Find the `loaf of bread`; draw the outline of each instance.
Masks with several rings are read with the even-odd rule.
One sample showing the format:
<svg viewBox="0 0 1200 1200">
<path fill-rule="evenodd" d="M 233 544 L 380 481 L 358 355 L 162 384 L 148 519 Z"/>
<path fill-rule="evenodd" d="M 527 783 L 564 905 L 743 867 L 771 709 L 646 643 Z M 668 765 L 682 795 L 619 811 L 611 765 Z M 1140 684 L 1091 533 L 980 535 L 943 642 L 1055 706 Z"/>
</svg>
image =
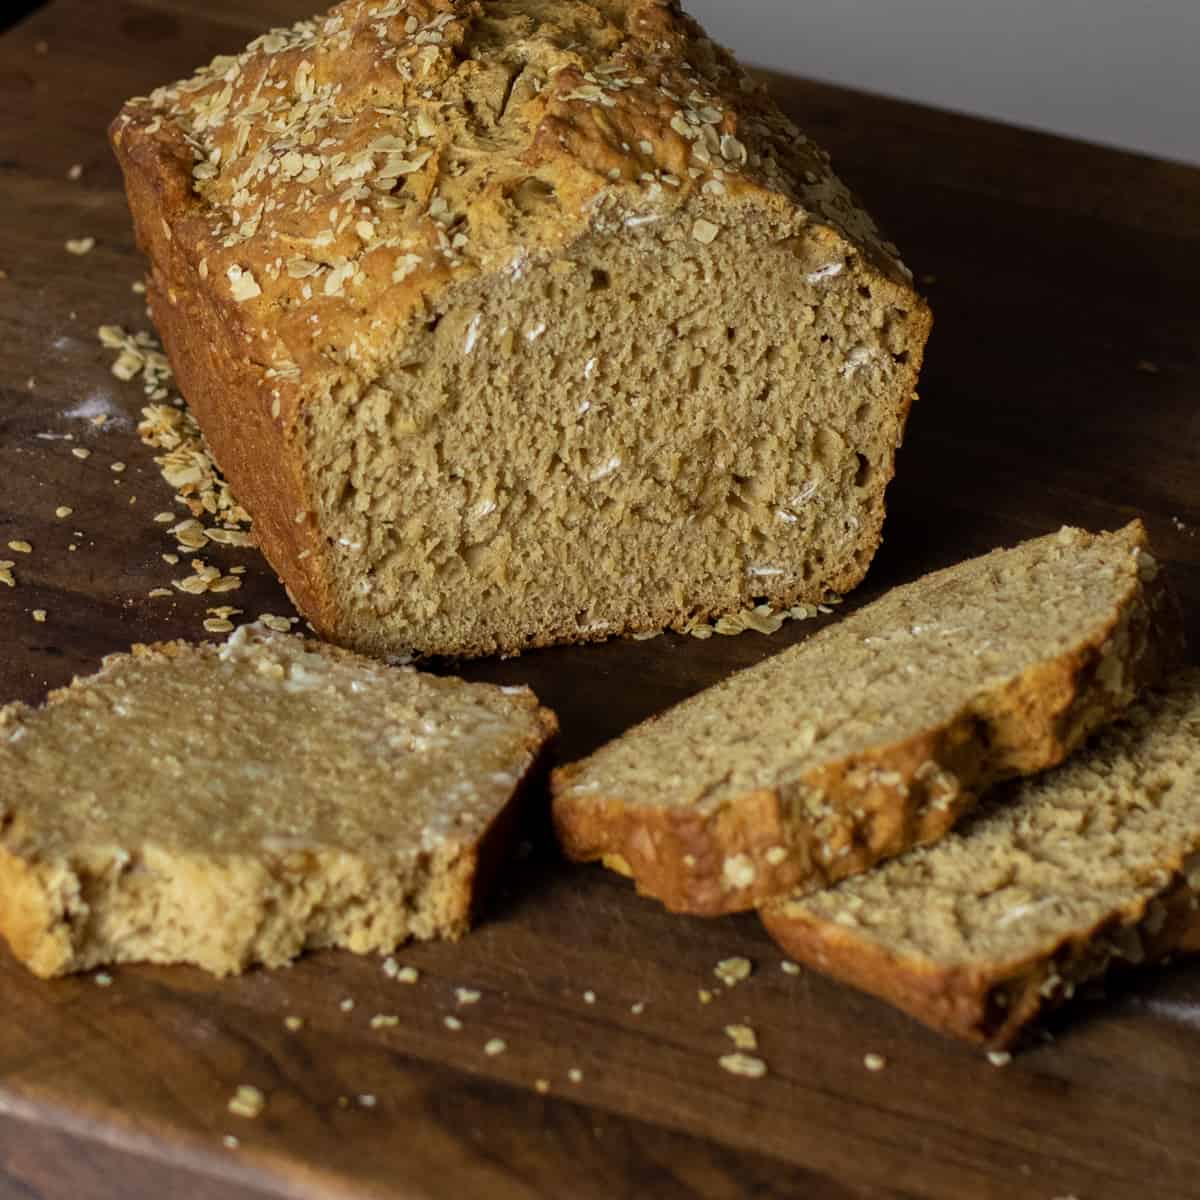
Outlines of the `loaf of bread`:
<svg viewBox="0 0 1200 1200">
<path fill-rule="evenodd" d="M 778 608 L 853 588 L 879 543 L 885 498 L 931 319 L 896 252 L 832 172 L 827 158 L 672 0 L 351 0 L 126 105 L 111 129 L 140 243 L 150 258 L 152 311 L 182 390 L 272 564 L 322 635 L 363 652 L 471 655 L 676 626 L 766 600 Z"/>
<path fill-rule="evenodd" d="M 515 821 L 513 801 L 557 724 L 527 689 L 474 684 L 388 667 L 321 644 L 247 625 L 221 644 L 164 643 L 109 657 L 99 672 L 51 695 L 44 708 L 0 708 L 0 931 L 18 958 L 43 978 L 119 961 L 190 962 L 222 975 L 256 964 L 282 965 L 307 947 L 340 946 L 356 952 L 387 951 L 408 938 L 455 937 L 466 930 L 476 898 L 503 858 Z"/>
<path fill-rule="evenodd" d="M 1200 950 L 1200 672 L 1192 668 L 1159 694 L 1151 694 L 1082 753 L 1054 772 L 1004 788 L 936 845 L 923 847 L 824 892 L 770 906 L 761 913 L 768 929 L 791 956 L 891 1002 L 941 1032 L 996 1046 L 1006 1045 L 1044 1008 L 1069 998 L 1077 986 L 1119 964 L 1137 964 L 1175 953 Z"/>
<path fill-rule="evenodd" d="M 1071 528 L 963 563 L 901 587 L 800 644 L 732 677 L 642 725 L 553 776 L 555 824 L 568 856 L 598 860 L 633 876 L 639 889 L 678 911 L 713 914 L 744 909 L 790 892 L 815 889 L 945 833 L 984 788 L 1006 777 L 1038 771 L 1062 760 L 1093 730 L 1123 710 L 1173 651 L 1178 620 L 1139 521 L 1116 533 L 1095 535 Z"/>
</svg>

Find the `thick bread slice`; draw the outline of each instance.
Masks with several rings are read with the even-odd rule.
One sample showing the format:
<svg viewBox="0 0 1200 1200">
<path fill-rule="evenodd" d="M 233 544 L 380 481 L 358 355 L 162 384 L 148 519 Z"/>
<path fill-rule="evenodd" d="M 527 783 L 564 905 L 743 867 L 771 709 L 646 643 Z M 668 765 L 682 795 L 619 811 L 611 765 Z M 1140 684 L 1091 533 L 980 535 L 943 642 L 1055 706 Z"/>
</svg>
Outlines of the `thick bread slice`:
<svg viewBox="0 0 1200 1200">
<path fill-rule="evenodd" d="M 916 383 L 931 316 L 891 246 L 810 142 L 723 50 L 669 0 L 351 0 L 126 105 L 111 128 L 140 244 L 151 259 L 150 305 L 181 388 L 272 564 L 321 634 L 360 651 L 477 655 L 663 628 L 769 601 L 776 609 L 850 590 L 862 577 L 879 543 L 886 489 Z"/>
<path fill-rule="evenodd" d="M 1193 669 L 1176 678 L 1164 692 L 1151 694 L 1077 757 L 1051 773 L 1006 787 L 943 839 L 821 893 L 768 906 L 761 913 L 768 930 L 791 956 L 892 1003 L 940 1032 L 997 1046 L 1008 1044 L 1042 1009 L 1068 999 L 1078 985 L 1121 963 L 1134 964 L 1200 948 L 1200 670 Z"/>
<path fill-rule="evenodd" d="M 679 911 L 713 914 L 743 909 L 799 889 L 815 889 L 945 833 L 984 788 L 1000 779 L 1052 766 L 1128 704 L 1143 681 L 1156 676 L 1176 626 L 1139 521 L 1116 533 L 1094 535 L 1072 528 L 942 570 L 892 592 L 808 640 L 715 686 L 621 736 L 589 758 L 554 772 L 554 819 L 565 851 L 576 859 L 597 859 L 633 875 L 639 889 Z"/>
<path fill-rule="evenodd" d="M 191 962 L 223 975 L 257 962 L 280 966 L 308 947 L 341 946 L 356 952 L 387 951 L 408 938 L 456 937 L 466 930 L 478 893 L 504 853 L 515 797 L 557 725 L 527 689 L 478 685 L 387 667 L 328 646 L 245 626 L 222 645 L 169 642 L 107 657 L 100 671 L 52 694 L 40 710 L 12 704 L 0 711 L 0 930 L 19 959 L 43 978 L 118 961 Z"/>
</svg>

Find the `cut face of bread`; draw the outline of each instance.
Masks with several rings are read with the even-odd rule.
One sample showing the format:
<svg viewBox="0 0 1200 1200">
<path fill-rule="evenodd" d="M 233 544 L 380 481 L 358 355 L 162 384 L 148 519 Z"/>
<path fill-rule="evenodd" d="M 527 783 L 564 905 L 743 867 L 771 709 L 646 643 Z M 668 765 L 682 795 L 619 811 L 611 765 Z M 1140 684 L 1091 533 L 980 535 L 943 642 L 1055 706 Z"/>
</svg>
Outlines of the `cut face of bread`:
<svg viewBox="0 0 1200 1200">
<path fill-rule="evenodd" d="M 1141 681 L 1156 675 L 1175 628 L 1139 522 L 1116 533 L 1093 535 L 1073 528 L 951 567 L 895 590 L 807 641 L 736 675 L 632 730 L 586 759 L 554 772 L 554 820 L 565 851 L 576 859 L 598 859 L 633 876 L 639 889 L 677 910 L 710 914 L 742 909 L 796 889 L 815 889 L 945 833 L 988 784 L 1055 764 L 1131 701 Z"/>
<path fill-rule="evenodd" d="M 911 402 L 931 317 L 899 260 L 814 146 L 692 21 L 658 0 L 615 0 L 598 8 L 571 0 L 495 0 L 482 6 L 342 4 L 325 16 L 256 40 L 246 51 L 128 105 L 112 127 L 138 235 L 152 262 L 151 306 L 182 389 L 274 566 L 320 632 L 358 650 L 473 655 L 663 627 L 768 601 L 780 607 L 851 589 L 862 577 L 879 541 L 885 490 Z"/>
<path fill-rule="evenodd" d="M 1192 669 L 1137 706 L 1075 758 L 1052 773 L 1005 788 L 937 844 L 919 849 L 826 891 L 769 906 L 761 913 L 769 931 L 793 957 L 889 1001 L 941 1032 L 994 1045 L 1007 1044 L 1044 1007 L 1067 999 L 1078 985 L 1121 963 L 1134 964 L 1200 948 L 1200 671 Z"/>
<path fill-rule="evenodd" d="M 223 645 L 167 643 L 109 657 L 99 672 L 53 694 L 41 710 L 14 704 L 0 711 L 0 771 L 7 782 L 0 803 L 0 929 L 17 957 L 44 978 L 118 961 L 191 962 L 223 975 L 258 962 L 280 966 L 308 947 L 341 946 L 357 952 L 387 951 L 408 938 L 456 937 L 466 930 L 476 894 L 504 851 L 510 805 L 557 723 L 528 690 L 470 684 L 387 667 L 329 647 L 245 626 Z"/>
</svg>

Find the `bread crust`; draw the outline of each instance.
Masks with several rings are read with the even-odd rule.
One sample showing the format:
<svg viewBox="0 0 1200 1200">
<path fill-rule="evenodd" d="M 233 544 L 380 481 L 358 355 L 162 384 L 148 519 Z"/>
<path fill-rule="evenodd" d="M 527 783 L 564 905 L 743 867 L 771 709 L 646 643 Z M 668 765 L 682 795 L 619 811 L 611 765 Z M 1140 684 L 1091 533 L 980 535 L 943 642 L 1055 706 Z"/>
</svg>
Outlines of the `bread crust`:
<svg viewBox="0 0 1200 1200">
<path fill-rule="evenodd" d="M 321 636 L 373 654 L 405 651 L 470 656 L 661 629 L 732 611 L 729 601 L 691 595 L 687 612 L 669 605 L 600 631 L 545 629 L 438 645 L 396 644 L 378 629 L 361 628 L 334 582 L 333 559 L 306 458 L 305 423 L 310 413 L 347 386 L 363 395 L 410 332 L 451 301 L 455 285 L 509 267 L 515 253 L 549 263 L 595 232 L 596 215 L 645 211 L 647 166 L 669 177 L 670 187 L 654 183 L 656 214 L 741 221 L 750 210 L 858 257 L 872 284 L 907 314 L 908 360 L 896 368 L 893 450 L 870 485 L 874 503 L 843 563 L 822 586 L 844 593 L 859 583 L 880 540 L 885 490 L 914 390 L 932 317 L 891 244 L 831 170 L 827 159 L 703 31 L 668 0 L 632 0 L 596 8 L 569 0 L 497 35 L 484 6 L 415 0 L 385 21 L 372 15 L 379 5 L 350 0 L 323 17 L 259 39 L 239 59 L 221 59 L 207 74 L 127 103 L 109 130 L 123 172 L 137 238 L 151 262 L 150 305 L 178 382 L 239 502 L 251 513 L 261 550 Z M 297 195 L 281 184 L 244 239 L 236 222 L 245 211 L 206 189 L 205 180 L 227 121 L 212 117 L 230 72 L 242 72 L 229 111 L 237 110 L 266 75 L 339 72 L 346 91 L 371 86 L 398 108 L 440 97 L 447 113 L 493 104 L 491 68 L 508 62 L 507 40 L 544 61 L 548 84 L 517 103 L 519 77 L 509 82 L 512 115 L 487 155 L 487 170 L 459 177 L 444 166 L 444 148 L 461 136 L 461 115 L 430 136 L 438 149 L 405 175 L 406 192 L 448 199 L 480 233 L 464 251 L 450 247 L 431 213 L 383 219 L 370 249 L 361 251 L 354 289 L 302 300 L 307 281 L 280 267 L 287 255 L 329 229 L 325 208 L 297 211 Z M 509 228 L 505 188 L 527 176 L 550 185 L 562 204 L 530 230 Z M 706 143 L 670 98 L 699 88 L 723 113 L 715 131 L 719 180 L 711 176 L 709 150 L 698 169 L 692 148 Z M 629 75 L 629 87 L 605 94 L 591 79 L 613 60 Z M 801 585 L 773 598 L 777 606 L 823 598 Z M 231 292 L 229 272 L 254 281 L 255 295 L 239 301 Z M 407 276 L 393 264 L 414 253 L 421 263 Z M 310 311 L 321 313 L 320 339 L 304 323 Z M 326 352 L 355 343 L 353 358 Z"/>
<path fill-rule="evenodd" d="M 1061 763 L 1090 733 L 1122 712 L 1140 688 L 1160 678 L 1182 645 L 1178 609 L 1162 575 L 1155 566 L 1150 578 L 1136 572 L 1112 616 L 1084 642 L 1030 669 L 1006 686 L 980 697 L 943 723 L 902 741 L 815 768 L 787 789 L 763 789 L 740 795 L 707 814 L 685 807 L 658 806 L 635 797 L 572 792 L 572 784 L 588 760 L 560 767 L 552 773 L 554 827 L 567 856 L 580 861 L 597 861 L 632 877 L 640 893 L 656 898 L 673 911 L 715 916 L 759 906 L 781 896 L 814 891 L 946 833 L 988 787 L 1009 777 L 1031 773 Z M 826 804 L 838 814 L 865 813 L 853 826 L 853 836 L 832 855 L 801 798 L 815 791 L 823 792 Z M 1145 530 L 1138 520 L 1127 533 L 1136 547 L 1145 547 Z"/>
</svg>

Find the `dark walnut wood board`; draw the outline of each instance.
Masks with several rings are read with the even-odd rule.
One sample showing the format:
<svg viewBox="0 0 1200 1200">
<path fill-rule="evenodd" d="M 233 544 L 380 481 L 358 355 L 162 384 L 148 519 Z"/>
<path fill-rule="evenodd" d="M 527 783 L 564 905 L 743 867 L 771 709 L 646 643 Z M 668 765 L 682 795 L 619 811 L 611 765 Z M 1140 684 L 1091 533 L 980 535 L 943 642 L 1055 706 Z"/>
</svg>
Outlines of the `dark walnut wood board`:
<svg viewBox="0 0 1200 1200">
<path fill-rule="evenodd" d="M 1200 1196 L 1200 967 L 1177 964 L 1076 1002 L 1006 1068 L 937 1038 L 880 1004 L 807 973 L 792 977 L 752 916 L 708 921 L 672 917 L 599 868 L 567 867 L 541 844 L 517 864 L 481 929 L 458 945 L 408 947 L 398 957 L 422 971 L 415 986 L 387 980 L 377 960 L 321 953 L 285 970 L 220 982 L 192 969 L 120 968 L 107 989 L 89 977 L 41 984 L 0 953 L 0 1197 L 232 1196 L 543 1197 L 762 1197 L 1052 1200 Z M 1140 512 L 1183 594 L 1194 645 L 1200 638 L 1200 171 L 778 76 L 776 92 L 893 232 L 930 296 L 938 322 L 891 497 L 885 545 L 852 605 L 933 567 L 1070 522 L 1109 528 Z M 179 574 L 159 558 L 174 547 L 151 517 L 172 499 L 133 430 L 142 390 L 112 377 L 96 326 L 149 327 L 132 284 L 141 269 L 103 127 L 122 101 L 307 10 L 307 0 L 104 3 L 58 0 L 0 39 L 0 547 L 23 538 L 15 589 L 0 587 L 0 697 L 33 700 L 132 641 L 200 635 L 205 606 L 227 602 L 254 614 L 292 611 L 255 552 L 205 553 L 213 563 L 247 566 L 243 589 L 220 597 L 147 598 Z M 622 641 L 470 665 L 471 678 L 529 682 L 563 719 L 562 755 L 575 757 L 640 718 L 812 632 L 808 622 L 767 637 Z M 727 1022 L 754 1025 L 771 1074 L 757 1081 L 721 1072 Z M 261 1087 L 269 1102 L 255 1121 L 231 1116 L 225 1105 L 239 1083 Z M 728 992 L 711 975 L 717 961 L 738 953 L 755 962 L 752 978 Z M 87 257 L 66 253 L 67 238 L 96 237 Z M 460 1009 L 455 986 L 480 989 L 479 1003 Z M 397 1014 L 396 1028 L 371 1029 L 375 1013 Z M 888 1058 L 882 1073 L 863 1068 L 865 1052 Z M 490 1037 L 506 1039 L 505 1054 L 484 1055 Z M 302 1032 L 284 1029 L 285 1013 L 305 1018 Z"/>
</svg>

